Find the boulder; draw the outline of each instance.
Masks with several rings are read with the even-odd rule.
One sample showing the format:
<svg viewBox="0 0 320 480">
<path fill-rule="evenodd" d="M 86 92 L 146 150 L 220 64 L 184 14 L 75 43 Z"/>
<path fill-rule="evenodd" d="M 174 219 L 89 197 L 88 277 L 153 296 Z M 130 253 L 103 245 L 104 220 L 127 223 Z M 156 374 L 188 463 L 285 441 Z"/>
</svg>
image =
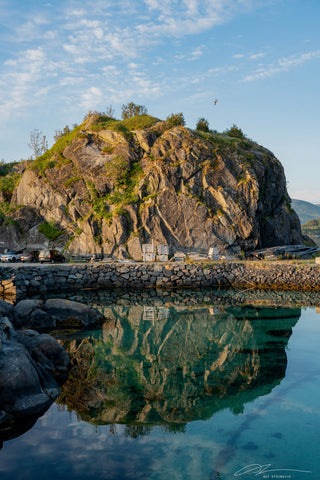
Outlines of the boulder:
<svg viewBox="0 0 320 480">
<path fill-rule="evenodd" d="M 22 332 L 18 331 L 15 335 L 15 337 L 20 343 L 26 347 L 32 358 L 36 363 L 37 365 L 41 365 L 41 370 L 46 369 L 51 372 L 52 375 L 58 384 L 66 380 L 68 371 L 69 362 L 69 358 L 63 347 L 50 335 L 44 333 L 40 334 L 33 330 L 28 329 Z M 44 377 L 44 381 L 46 384 L 46 388 L 49 388 L 48 379 Z"/>
<path fill-rule="evenodd" d="M 43 303 L 43 301 L 39 299 L 24 299 L 26 300 L 21 300 L 14 308 L 14 310 L 16 326 L 22 326 L 18 324 L 20 318 L 22 322 L 22 320 L 29 317 L 34 310 L 40 307 Z"/>
<path fill-rule="evenodd" d="M 57 329 L 58 328 L 92 328 L 102 324 L 105 319 L 101 313 L 92 308 L 77 302 L 63 299 L 49 299 L 42 305 L 45 312 L 55 319 Z"/>
<path fill-rule="evenodd" d="M 38 371 L 27 349 L 22 344 L 12 341 L 3 341 L 0 353 L 0 362 L 1 366 L 0 373 L 0 383 L 1 389 L 0 410 L 18 415 L 31 415 L 39 413 L 44 409 L 46 409 L 59 393 L 57 385 L 48 392 L 45 392 L 42 387 Z"/>
<path fill-rule="evenodd" d="M 104 318 L 98 311 L 79 303 L 61 299 L 51 299 L 46 301 L 28 299 L 19 302 L 15 307 L 5 302 L 0 300 L 0 442 L 19 435 L 33 425 L 37 417 L 41 416 L 58 396 L 60 392 L 59 386 L 67 380 L 70 361 L 67 353 L 57 340 L 45 333 L 39 333 L 32 329 L 46 330 L 64 327 L 93 327 L 103 322 Z M 23 330 L 15 329 L 15 327 L 23 328 Z"/>
<path fill-rule="evenodd" d="M 14 310 L 14 306 L 9 303 L 5 301 L 0 299 L 0 317 L 3 317 L 1 316 L 12 318 Z"/>
<path fill-rule="evenodd" d="M 0 437 L 3 438 L 3 433 L 12 437 L 16 429 L 21 429 L 26 418 L 30 424 L 30 418 L 34 418 L 44 413 L 60 392 L 59 386 L 67 379 L 69 367 L 69 358 L 66 352 L 54 338 L 48 335 L 38 333 L 32 330 L 19 331 L 14 329 L 7 317 L 0 317 L 0 392 Z"/>
<path fill-rule="evenodd" d="M 104 319 L 103 315 L 96 310 L 80 303 L 63 299 L 55 299 L 45 301 L 38 299 L 31 299 L 21 300 L 13 309 L 13 323 L 16 328 L 22 328 L 35 329 L 38 331 L 49 331 L 58 328 L 92 328 L 103 323 Z"/>
<path fill-rule="evenodd" d="M 137 261 L 141 261 L 142 259 L 142 245 L 141 240 L 139 237 L 135 236 L 129 239 L 127 243 L 127 247 L 129 255 L 133 260 Z"/>
<path fill-rule="evenodd" d="M 28 328 L 35 329 L 40 331 L 45 330 L 52 330 L 57 327 L 56 326 L 56 319 L 46 312 L 39 308 L 35 308 L 30 315 L 30 316 L 28 320 Z"/>
</svg>

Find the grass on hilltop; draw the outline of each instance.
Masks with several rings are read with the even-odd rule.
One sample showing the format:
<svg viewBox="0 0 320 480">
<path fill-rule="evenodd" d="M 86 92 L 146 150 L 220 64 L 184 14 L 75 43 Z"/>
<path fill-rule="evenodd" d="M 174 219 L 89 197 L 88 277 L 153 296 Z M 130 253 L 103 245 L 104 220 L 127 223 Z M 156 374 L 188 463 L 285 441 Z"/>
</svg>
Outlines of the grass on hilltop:
<svg viewBox="0 0 320 480">
<path fill-rule="evenodd" d="M 140 115 L 123 120 L 116 120 L 110 117 L 104 115 L 100 115 L 96 120 L 90 127 L 92 131 L 107 130 L 111 130 L 117 132 L 121 134 L 129 141 L 132 137 L 132 130 L 141 130 L 152 127 L 156 123 L 160 120 L 149 115 Z"/>
</svg>

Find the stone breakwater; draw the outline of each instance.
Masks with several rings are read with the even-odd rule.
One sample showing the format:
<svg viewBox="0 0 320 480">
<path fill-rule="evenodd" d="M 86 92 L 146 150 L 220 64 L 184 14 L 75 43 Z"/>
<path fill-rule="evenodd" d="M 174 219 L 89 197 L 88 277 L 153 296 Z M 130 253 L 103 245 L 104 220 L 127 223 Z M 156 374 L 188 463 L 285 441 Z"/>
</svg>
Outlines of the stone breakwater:
<svg viewBox="0 0 320 480">
<path fill-rule="evenodd" d="M 91 288 L 96 289 L 119 287 L 126 288 L 135 288 L 158 287 L 166 288 L 183 287 L 220 287 L 301 290 L 307 291 L 314 290 L 320 291 L 320 269 L 318 265 L 293 264 L 282 262 L 214 262 L 210 263 L 107 263 L 87 264 L 0 266 L 0 281 L 9 277 L 16 290 L 16 300 L 38 295 Z"/>
</svg>

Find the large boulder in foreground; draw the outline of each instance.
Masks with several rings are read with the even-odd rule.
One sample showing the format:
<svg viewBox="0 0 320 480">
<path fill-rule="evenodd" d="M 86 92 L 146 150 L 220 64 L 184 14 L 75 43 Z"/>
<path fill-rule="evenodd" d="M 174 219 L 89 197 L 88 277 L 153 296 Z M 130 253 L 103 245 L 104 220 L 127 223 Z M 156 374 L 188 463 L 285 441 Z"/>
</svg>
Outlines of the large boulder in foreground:
<svg viewBox="0 0 320 480">
<path fill-rule="evenodd" d="M 58 396 L 60 392 L 59 386 L 67 379 L 69 368 L 69 356 L 57 340 L 45 333 L 39 333 L 33 329 L 47 331 L 59 328 L 93 328 L 102 323 L 105 317 L 93 308 L 74 302 L 61 299 L 37 300 L 29 299 L 19 302 L 15 307 L 0 300 L 0 442 L 16 436 L 31 427 L 38 417 L 42 415 Z"/>
<path fill-rule="evenodd" d="M 17 425 L 21 429 L 26 418 L 29 423 L 31 418 L 36 418 L 43 414 L 60 393 L 59 387 L 68 377 L 69 357 L 61 345 L 52 337 L 46 334 L 40 334 L 32 330 L 19 331 L 14 329 L 8 317 L 1 317 L 0 322 L 0 426 L 0 437 L 7 436 L 13 436 Z"/>
</svg>

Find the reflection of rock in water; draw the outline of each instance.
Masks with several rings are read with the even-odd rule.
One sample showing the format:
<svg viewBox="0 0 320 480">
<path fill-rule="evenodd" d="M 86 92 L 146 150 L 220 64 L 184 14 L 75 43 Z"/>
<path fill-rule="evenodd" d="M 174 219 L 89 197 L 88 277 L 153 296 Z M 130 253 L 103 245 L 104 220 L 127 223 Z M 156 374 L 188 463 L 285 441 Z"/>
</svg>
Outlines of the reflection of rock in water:
<svg viewBox="0 0 320 480">
<path fill-rule="evenodd" d="M 229 305 L 250 305 L 271 307 L 276 306 L 284 307 L 319 306 L 320 304 L 320 292 L 304 292 L 277 290 L 279 291 L 250 289 L 245 290 L 221 289 L 197 289 L 199 290 L 177 289 L 167 290 L 150 288 L 150 289 L 121 290 L 117 289 L 80 292 L 76 294 L 73 292 L 65 292 L 66 297 L 95 307 L 104 313 L 104 305 L 113 305 L 132 306 L 133 304 L 150 306 L 150 304 L 160 306 L 176 305 L 187 306 L 197 306 L 202 305 L 210 307 L 212 304 Z"/>
<path fill-rule="evenodd" d="M 125 423 L 131 425 L 166 425 L 170 428 L 179 428 L 189 421 L 208 418 L 221 409 L 230 408 L 236 413 L 243 411 L 244 404 L 270 392 L 275 385 L 279 384 L 285 374 L 287 361 L 285 349 L 293 327 L 300 315 L 300 309 L 220 307 L 187 309 L 154 307 L 149 309 L 139 306 L 105 308 L 104 313 L 111 320 L 104 325 L 103 333 L 93 335 L 89 338 L 63 340 L 72 357 L 72 369 L 70 378 L 63 388 L 60 402 L 77 411 L 83 419 L 95 423 Z"/>
<path fill-rule="evenodd" d="M 0 431 L 0 451 L 3 447 L 3 443 L 9 440 L 16 438 L 25 433 L 32 428 L 38 419 L 42 415 L 38 414 L 37 416 L 32 416 L 28 418 L 24 419 L 20 419 L 20 422 L 15 421 L 14 423 L 9 421 L 6 423 L 2 423 Z M 42 412 L 43 415 L 47 409 Z"/>
</svg>

